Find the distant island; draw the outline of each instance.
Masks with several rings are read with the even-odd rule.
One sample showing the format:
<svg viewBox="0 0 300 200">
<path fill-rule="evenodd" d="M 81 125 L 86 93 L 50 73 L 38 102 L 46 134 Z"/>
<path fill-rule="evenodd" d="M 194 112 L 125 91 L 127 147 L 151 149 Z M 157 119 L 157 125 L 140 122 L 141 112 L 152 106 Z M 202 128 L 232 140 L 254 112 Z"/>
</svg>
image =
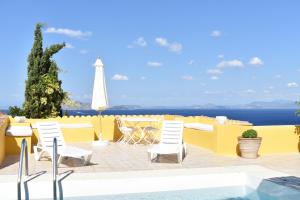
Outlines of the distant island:
<svg viewBox="0 0 300 200">
<path fill-rule="evenodd" d="M 108 109 L 111 110 L 126 110 L 147 109 L 297 109 L 299 108 L 296 103 L 297 102 L 286 100 L 276 100 L 272 101 L 257 101 L 246 104 L 234 105 L 225 105 L 205 104 L 201 105 L 181 106 L 150 106 L 130 105 L 120 105 L 112 106 Z M 77 100 L 73 106 L 63 106 L 64 111 L 65 110 L 91 110 L 91 104 L 89 103 L 79 102 Z"/>
</svg>

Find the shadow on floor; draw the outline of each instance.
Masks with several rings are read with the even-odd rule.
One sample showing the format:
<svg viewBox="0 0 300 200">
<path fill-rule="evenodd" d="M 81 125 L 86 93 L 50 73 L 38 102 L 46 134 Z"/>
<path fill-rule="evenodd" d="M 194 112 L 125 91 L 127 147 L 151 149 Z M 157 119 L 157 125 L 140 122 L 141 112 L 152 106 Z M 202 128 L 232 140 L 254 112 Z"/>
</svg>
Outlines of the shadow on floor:
<svg viewBox="0 0 300 200">
<path fill-rule="evenodd" d="M 14 164 L 19 162 L 19 157 L 21 156 L 17 155 L 9 155 L 11 156 L 7 156 L 4 160 L 2 164 L 0 165 L 0 169 L 2 169 Z"/>
</svg>

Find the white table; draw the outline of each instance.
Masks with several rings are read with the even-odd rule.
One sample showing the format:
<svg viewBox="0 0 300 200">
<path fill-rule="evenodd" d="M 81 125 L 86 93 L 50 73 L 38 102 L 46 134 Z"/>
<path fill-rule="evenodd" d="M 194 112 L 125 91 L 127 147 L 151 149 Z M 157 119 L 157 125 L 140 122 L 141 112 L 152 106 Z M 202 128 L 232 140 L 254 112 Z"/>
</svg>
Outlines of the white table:
<svg viewBox="0 0 300 200">
<path fill-rule="evenodd" d="M 143 141 L 144 141 L 149 144 L 153 143 L 146 138 L 154 135 L 149 135 L 154 132 L 158 130 L 157 128 L 153 127 L 153 123 L 159 123 L 160 121 L 160 120 L 152 118 L 140 117 L 125 117 L 121 118 L 121 120 L 126 123 L 129 124 L 137 129 L 139 133 L 139 140 L 134 144 L 140 143 Z M 141 123 L 149 123 L 149 126 L 140 126 Z"/>
</svg>

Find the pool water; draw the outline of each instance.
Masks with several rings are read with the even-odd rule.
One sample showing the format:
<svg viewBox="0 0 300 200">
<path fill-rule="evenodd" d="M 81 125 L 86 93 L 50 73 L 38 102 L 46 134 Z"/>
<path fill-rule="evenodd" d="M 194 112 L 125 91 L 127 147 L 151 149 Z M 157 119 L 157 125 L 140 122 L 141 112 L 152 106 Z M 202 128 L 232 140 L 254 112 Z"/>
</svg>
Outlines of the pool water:
<svg viewBox="0 0 300 200">
<path fill-rule="evenodd" d="M 160 192 L 138 193 L 129 194 L 109 195 L 96 196 L 80 197 L 68 197 L 63 199 L 68 200 L 277 200 L 279 199 L 269 196 L 268 194 L 256 191 L 248 187 L 242 186 L 235 186 L 233 187 L 211 188 L 207 189 L 187 190 L 172 191 Z"/>
</svg>

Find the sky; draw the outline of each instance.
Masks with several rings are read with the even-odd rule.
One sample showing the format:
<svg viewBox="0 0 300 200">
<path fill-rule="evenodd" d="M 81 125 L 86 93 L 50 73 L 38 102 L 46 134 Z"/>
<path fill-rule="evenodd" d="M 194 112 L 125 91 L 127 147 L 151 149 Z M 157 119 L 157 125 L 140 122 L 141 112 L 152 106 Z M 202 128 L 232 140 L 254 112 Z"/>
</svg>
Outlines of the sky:
<svg viewBox="0 0 300 200">
<path fill-rule="evenodd" d="M 294 0 L 285 1 L 251 0 L 204 0 L 198 1 L 160 0 L 141 0 L 73 1 L 69 0 L 61 1 L 28 1 L 0 0 L 0 87 L 0 108 L 6 108 L 13 105 L 23 105 L 25 82 L 27 75 L 27 57 L 32 47 L 35 24 L 41 22 L 47 24 L 43 29 L 44 47 L 57 43 L 66 42 L 66 47 L 53 57 L 61 69 L 60 77 L 63 89 L 70 94 L 72 99 L 83 102 L 91 102 L 95 69 L 93 65 L 97 57 L 100 57 L 104 65 L 108 95 L 110 106 L 121 105 L 164 106 L 186 106 L 207 104 L 228 105 L 241 104 L 257 101 L 290 100 L 295 101 L 300 100 L 300 11 L 300 1 Z"/>
</svg>

